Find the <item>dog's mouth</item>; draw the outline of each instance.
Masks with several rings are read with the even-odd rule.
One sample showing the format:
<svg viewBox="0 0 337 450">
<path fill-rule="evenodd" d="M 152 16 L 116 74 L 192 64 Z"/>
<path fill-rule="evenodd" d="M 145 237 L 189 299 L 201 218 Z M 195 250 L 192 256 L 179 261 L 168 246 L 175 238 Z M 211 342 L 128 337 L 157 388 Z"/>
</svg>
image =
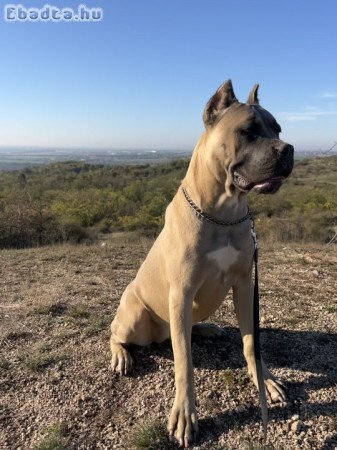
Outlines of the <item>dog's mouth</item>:
<svg viewBox="0 0 337 450">
<path fill-rule="evenodd" d="M 240 190 L 248 193 L 250 191 L 258 194 L 262 193 L 266 194 L 267 192 L 271 194 L 276 192 L 281 186 L 286 177 L 282 176 L 276 176 L 265 179 L 257 182 L 253 182 L 244 177 L 237 172 L 234 172 L 233 177 L 234 183 Z"/>
</svg>

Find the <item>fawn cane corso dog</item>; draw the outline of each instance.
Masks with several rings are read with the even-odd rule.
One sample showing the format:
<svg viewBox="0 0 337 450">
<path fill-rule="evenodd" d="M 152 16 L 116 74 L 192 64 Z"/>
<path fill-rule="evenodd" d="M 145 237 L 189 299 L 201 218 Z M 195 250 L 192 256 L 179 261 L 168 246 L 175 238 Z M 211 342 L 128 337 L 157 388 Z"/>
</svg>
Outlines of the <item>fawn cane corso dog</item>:
<svg viewBox="0 0 337 450">
<path fill-rule="evenodd" d="M 231 287 L 233 291 L 234 305 L 243 341 L 243 351 L 248 367 L 248 372 L 257 387 L 257 381 L 253 337 L 253 290 L 252 271 L 254 247 L 249 220 L 239 221 L 247 216 L 247 193 L 252 192 L 263 194 L 276 192 L 292 171 L 294 148 L 279 138 L 281 128 L 273 116 L 258 104 L 258 85 L 254 85 L 246 103 L 239 102 L 235 96 L 231 81 L 229 80 L 220 86 L 207 103 L 203 115 L 205 130 L 196 145 L 185 178 L 166 211 L 165 224 L 134 279 L 125 290 L 111 327 L 112 370 L 126 375 L 132 368 L 132 360 L 124 345 L 132 343 L 143 346 L 171 338 L 174 358 L 175 382 L 175 397 L 168 423 L 168 433 L 182 446 L 188 447 L 198 433 L 191 351 L 191 333 L 207 336 L 220 336 L 224 333 L 220 327 L 202 322 L 217 310 Z M 285 395 L 282 383 L 277 381 L 262 362 L 267 397 L 271 401 L 285 401 Z M 231 223 L 224 227 L 203 218 L 202 213 L 215 220 Z M 195 212 L 196 204 L 201 214 Z"/>
</svg>

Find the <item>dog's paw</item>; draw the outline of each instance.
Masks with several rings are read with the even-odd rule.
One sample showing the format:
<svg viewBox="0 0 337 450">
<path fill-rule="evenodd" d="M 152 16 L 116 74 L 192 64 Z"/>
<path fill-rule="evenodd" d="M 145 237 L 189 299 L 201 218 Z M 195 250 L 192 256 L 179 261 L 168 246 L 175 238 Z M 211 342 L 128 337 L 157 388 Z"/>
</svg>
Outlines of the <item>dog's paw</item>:
<svg viewBox="0 0 337 450">
<path fill-rule="evenodd" d="M 175 439 L 178 443 L 179 447 L 188 448 L 192 442 L 196 441 L 198 433 L 198 424 L 195 407 L 190 407 L 190 402 L 186 401 L 179 403 L 175 401 L 169 418 L 168 427 L 169 436 L 171 441 Z"/>
<path fill-rule="evenodd" d="M 113 371 L 118 373 L 121 375 L 127 375 L 131 371 L 133 363 L 133 361 L 128 351 L 121 345 L 116 345 L 112 350 L 112 352 L 111 367 Z"/>
<path fill-rule="evenodd" d="M 265 382 L 266 392 L 267 398 L 270 403 L 285 403 L 286 401 L 286 388 L 284 384 L 278 380 L 270 378 L 266 379 L 265 378 Z"/>
</svg>

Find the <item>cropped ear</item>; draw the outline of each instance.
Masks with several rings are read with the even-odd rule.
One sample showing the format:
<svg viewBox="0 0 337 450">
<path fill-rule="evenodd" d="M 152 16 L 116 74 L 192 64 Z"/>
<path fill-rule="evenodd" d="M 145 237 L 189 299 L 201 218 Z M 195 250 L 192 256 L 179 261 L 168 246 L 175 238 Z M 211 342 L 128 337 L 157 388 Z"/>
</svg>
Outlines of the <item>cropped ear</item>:
<svg viewBox="0 0 337 450">
<path fill-rule="evenodd" d="M 213 125 L 217 120 L 223 111 L 234 103 L 238 101 L 235 96 L 231 80 L 228 80 L 220 86 L 215 93 L 210 99 L 206 105 L 203 115 L 203 120 L 206 127 Z"/>
<path fill-rule="evenodd" d="M 259 84 L 255 84 L 250 92 L 248 97 L 247 102 L 250 105 L 259 104 L 258 94 Z"/>
</svg>

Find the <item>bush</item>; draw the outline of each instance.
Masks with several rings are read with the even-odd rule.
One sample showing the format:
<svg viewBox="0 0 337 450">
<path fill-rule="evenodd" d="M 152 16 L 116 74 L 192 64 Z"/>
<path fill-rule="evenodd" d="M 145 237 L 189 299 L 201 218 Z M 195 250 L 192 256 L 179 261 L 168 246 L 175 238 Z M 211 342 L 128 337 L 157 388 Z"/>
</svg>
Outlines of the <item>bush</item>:
<svg viewBox="0 0 337 450">
<path fill-rule="evenodd" d="M 85 228 L 75 223 L 67 223 L 60 225 L 61 238 L 60 241 L 65 242 L 74 243 L 72 244 L 84 243 L 89 244 L 95 242 L 97 237 L 93 231 Z"/>
<path fill-rule="evenodd" d="M 63 423 L 59 423 L 44 429 L 43 432 L 43 436 L 37 444 L 35 445 L 34 450 L 68 450 L 67 442 L 68 444 L 67 433 L 67 426 Z"/>
<path fill-rule="evenodd" d="M 155 236 L 163 225 L 165 210 L 175 193 L 186 171 L 188 164 L 188 160 L 179 160 L 157 165 L 121 166 L 111 166 L 93 165 L 77 162 L 58 163 L 32 168 L 19 172 L 0 172 L 0 248 L 18 248 L 51 244 L 59 242 L 88 243 L 95 241 L 98 232 L 105 233 L 121 230 L 136 230 L 148 236 Z M 337 156 L 297 162 L 293 174 L 282 189 L 273 196 L 249 196 L 250 207 L 257 221 L 257 231 L 262 238 L 283 241 L 293 240 L 325 242 L 332 238 L 337 222 L 337 186 L 335 181 L 337 172 Z"/>
<path fill-rule="evenodd" d="M 0 201 L 0 211 L 1 215 L 0 228 L 0 248 L 21 248 L 39 246 L 61 242 L 70 242 L 74 243 L 85 242 L 93 242 L 95 238 L 94 234 L 80 225 L 75 223 L 62 223 L 60 219 L 54 215 L 48 210 L 48 206 L 38 200 L 34 200 L 27 192 L 19 192 L 14 190 L 7 198 Z"/>
</svg>

